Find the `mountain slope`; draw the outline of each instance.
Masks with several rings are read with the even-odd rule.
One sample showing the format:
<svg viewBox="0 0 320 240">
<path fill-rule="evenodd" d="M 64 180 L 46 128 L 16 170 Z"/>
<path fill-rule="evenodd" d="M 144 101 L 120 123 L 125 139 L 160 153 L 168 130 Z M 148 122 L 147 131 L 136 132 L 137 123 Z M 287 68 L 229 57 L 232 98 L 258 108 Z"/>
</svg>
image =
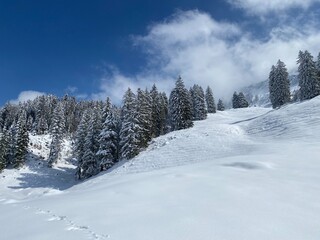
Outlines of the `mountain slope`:
<svg viewBox="0 0 320 240">
<path fill-rule="evenodd" d="M 320 164 L 319 160 L 320 144 L 320 97 L 308 101 L 289 105 L 277 110 L 259 108 L 239 109 L 222 112 L 209 116 L 208 120 L 196 122 L 194 128 L 171 133 L 154 140 L 147 150 L 132 160 L 120 163 L 109 172 L 102 174 L 65 190 L 54 187 L 46 186 L 48 194 L 40 193 L 38 187 L 20 186 L 20 179 L 12 180 L 10 189 L 5 189 L 2 185 L 0 210 L 2 214 L 0 222 L 1 226 L 6 226 L 6 230 L 2 235 L 4 239 L 80 239 L 131 239 L 135 240 L 212 239 L 281 240 L 285 239 L 296 240 L 306 239 L 315 240 L 320 239 Z M 23 191 L 24 197 L 18 194 Z"/>
</svg>

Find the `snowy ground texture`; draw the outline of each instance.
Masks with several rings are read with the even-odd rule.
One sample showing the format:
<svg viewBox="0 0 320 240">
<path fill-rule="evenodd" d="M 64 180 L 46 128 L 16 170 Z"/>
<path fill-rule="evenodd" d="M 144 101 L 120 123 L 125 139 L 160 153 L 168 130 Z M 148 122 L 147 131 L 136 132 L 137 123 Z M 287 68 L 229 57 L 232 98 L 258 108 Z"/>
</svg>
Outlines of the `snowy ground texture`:
<svg viewBox="0 0 320 240">
<path fill-rule="evenodd" d="M 70 145 L 65 141 L 65 157 L 55 169 L 50 170 L 42 166 L 44 162 L 40 157 L 46 158 L 47 148 L 36 146 L 45 144 L 48 138 L 33 137 L 32 153 L 29 157 L 28 166 L 20 170 L 7 170 L 0 174 L 0 226 L 1 232 L 0 239 L 21 240 L 65 239 L 72 240 L 92 239 L 101 240 L 109 239 L 122 240 L 305 240 L 320 240 L 320 97 L 309 101 L 289 105 L 277 110 L 258 108 L 231 110 L 211 115 L 204 121 L 196 122 L 194 128 L 171 133 L 155 139 L 148 149 L 131 161 L 120 163 L 111 170 L 87 181 L 74 185 L 72 159 L 69 159 Z"/>
</svg>

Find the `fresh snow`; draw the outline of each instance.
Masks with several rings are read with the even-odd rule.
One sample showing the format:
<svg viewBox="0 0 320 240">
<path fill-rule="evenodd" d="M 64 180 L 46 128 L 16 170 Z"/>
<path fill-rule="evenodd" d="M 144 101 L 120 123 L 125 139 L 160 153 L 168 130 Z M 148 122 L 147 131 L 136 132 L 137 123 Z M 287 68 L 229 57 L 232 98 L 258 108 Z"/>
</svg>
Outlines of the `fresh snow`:
<svg viewBox="0 0 320 240">
<path fill-rule="evenodd" d="M 252 240 L 299 240 L 303 239 L 320 240 L 320 96 L 312 100 L 285 106 L 278 110 L 263 108 L 254 108 L 230 110 L 210 115 L 207 120 L 196 122 L 193 128 L 170 133 L 153 140 L 148 148 L 132 160 L 120 162 L 112 169 L 86 181 L 77 183 L 74 179 L 74 169 L 70 142 L 64 141 L 63 157 L 54 169 L 44 168 L 45 161 L 39 157 L 47 158 L 49 149 L 45 146 L 51 139 L 47 136 L 31 136 L 32 147 L 27 166 L 19 170 L 5 170 L 0 175 L 0 213 L 1 239 L 20 240 L 66 239 L 71 240 L 75 239 L 158 240 L 198 239 L 205 240 L 233 240 L 237 239 Z"/>
</svg>

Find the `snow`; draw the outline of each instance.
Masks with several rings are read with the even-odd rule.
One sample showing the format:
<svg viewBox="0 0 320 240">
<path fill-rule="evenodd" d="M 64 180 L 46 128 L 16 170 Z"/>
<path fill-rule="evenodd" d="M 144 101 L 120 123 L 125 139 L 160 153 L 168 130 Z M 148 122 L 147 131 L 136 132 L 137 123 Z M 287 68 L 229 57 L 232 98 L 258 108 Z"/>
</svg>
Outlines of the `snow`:
<svg viewBox="0 0 320 240">
<path fill-rule="evenodd" d="M 194 128 L 173 132 L 153 140 L 148 148 L 132 160 L 120 163 L 109 171 L 78 184 L 74 181 L 72 160 L 70 156 L 70 143 L 65 141 L 64 146 L 65 156 L 54 169 L 47 169 L 41 165 L 46 161 L 35 157 L 29 160 L 27 166 L 20 170 L 6 170 L 0 174 L 0 225 L 2 229 L 0 239 L 40 239 L 88 239 L 175 240 L 179 239 L 224 240 L 244 239 L 249 240 L 299 240 L 303 239 L 314 240 L 320 239 L 320 143 L 320 97 L 308 101 L 288 105 L 278 110 L 263 108 L 236 109 L 209 115 L 208 120 L 196 122 Z M 41 146 L 45 145 L 46 137 L 34 136 L 33 143 L 38 141 Z M 35 154 L 47 157 L 47 149 L 43 147 Z M 36 168 L 38 162 L 42 163 Z"/>
</svg>

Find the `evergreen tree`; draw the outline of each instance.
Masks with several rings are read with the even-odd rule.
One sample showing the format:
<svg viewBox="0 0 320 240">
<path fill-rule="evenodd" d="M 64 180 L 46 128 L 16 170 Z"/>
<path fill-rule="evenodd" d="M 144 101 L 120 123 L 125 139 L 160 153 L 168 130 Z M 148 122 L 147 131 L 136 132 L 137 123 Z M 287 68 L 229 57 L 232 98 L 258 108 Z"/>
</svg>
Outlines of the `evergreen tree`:
<svg viewBox="0 0 320 240">
<path fill-rule="evenodd" d="M 320 83 L 319 78 L 317 72 L 316 65 L 311 54 L 307 51 L 304 52 L 300 51 L 299 54 L 297 63 L 299 64 L 298 70 L 299 74 L 298 73 L 299 80 L 300 92 L 300 96 L 301 100 L 305 100 L 310 99 L 316 96 L 320 95 Z"/>
<path fill-rule="evenodd" d="M 29 137 L 28 132 L 26 126 L 26 112 L 24 111 L 22 111 L 19 117 L 18 123 L 17 126 L 17 130 L 16 149 L 15 154 L 14 167 L 17 168 L 21 167 L 23 164 L 25 160 L 25 157 L 28 151 Z"/>
<path fill-rule="evenodd" d="M 220 98 L 217 105 L 217 110 L 220 111 L 224 111 L 225 109 L 225 107 L 222 100 Z"/>
<path fill-rule="evenodd" d="M 189 128 L 193 126 L 192 117 L 192 106 L 191 97 L 188 90 L 186 89 L 183 81 L 181 77 L 179 76 L 178 80 L 176 81 L 176 85 L 175 87 L 172 91 L 170 95 L 169 102 L 169 108 L 170 118 L 172 129 L 173 130 L 177 130 Z"/>
<path fill-rule="evenodd" d="M 83 155 L 85 150 L 84 145 L 85 145 L 85 141 L 88 130 L 89 125 L 90 117 L 92 111 L 91 109 L 87 109 L 83 114 L 79 125 L 76 133 L 74 149 L 74 154 L 76 157 L 78 161 L 78 166 L 82 164 Z M 76 173 L 78 178 L 80 179 L 80 171 L 79 173 L 80 168 L 79 167 L 77 173 Z"/>
<path fill-rule="evenodd" d="M 151 134 L 152 128 L 151 130 L 152 124 L 152 113 L 151 98 L 148 92 L 149 91 L 143 91 L 139 88 L 137 92 L 137 102 L 136 107 L 137 117 L 139 128 L 140 130 L 138 134 L 139 144 L 139 148 L 143 148 L 147 147 L 148 143 L 151 139 L 152 133 Z"/>
<path fill-rule="evenodd" d="M 165 92 L 161 93 L 159 93 L 160 102 L 160 106 L 159 125 L 160 135 L 162 135 L 166 133 L 170 132 L 170 125 L 169 120 L 170 122 L 168 115 L 168 108 L 169 102 L 168 104 L 168 99 Z"/>
<path fill-rule="evenodd" d="M 212 89 L 208 86 L 206 90 L 205 98 L 206 100 L 207 109 L 208 113 L 216 113 L 215 101 L 213 95 Z"/>
<path fill-rule="evenodd" d="M 15 159 L 17 147 L 17 124 L 15 120 L 10 127 L 8 131 L 8 143 L 7 160 L 8 165 L 14 165 L 15 163 Z"/>
<path fill-rule="evenodd" d="M 78 166 L 76 171 L 79 179 L 85 179 L 95 175 L 100 172 L 101 168 L 97 154 L 99 147 L 99 135 L 101 130 L 100 125 L 101 127 L 101 115 L 99 116 L 100 113 L 97 111 L 98 105 L 93 111 L 89 121 L 89 124 L 83 147 L 84 149 L 82 159 L 78 162 Z"/>
<path fill-rule="evenodd" d="M 152 138 L 160 136 L 161 132 L 161 127 L 162 129 L 161 122 L 161 98 L 161 94 L 159 94 L 159 93 L 155 84 L 154 84 L 150 92 L 151 102 L 151 136 Z"/>
<path fill-rule="evenodd" d="M 139 153 L 139 133 L 141 132 L 141 128 L 139 125 L 137 115 L 137 103 L 135 94 L 129 88 L 126 92 L 123 99 L 122 116 L 122 123 L 120 133 L 120 157 L 123 159 L 131 159 Z"/>
<path fill-rule="evenodd" d="M 270 98 L 273 108 L 276 108 L 281 106 L 290 101 L 290 82 L 288 77 L 288 73 L 284 63 L 279 60 L 277 63 L 277 67 L 273 66 L 269 75 L 269 86 Z"/>
<path fill-rule="evenodd" d="M 239 108 L 246 108 L 250 105 L 249 104 L 244 95 L 243 92 L 240 92 L 238 96 L 239 106 Z"/>
<path fill-rule="evenodd" d="M 113 109 L 109 109 L 108 114 L 104 123 L 103 122 L 103 127 L 101 132 L 99 136 L 99 150 L 97 153 L 100 163 L 100 169 L 103 170 L 109 169 L 113 165 L 118 161 L 119 155 L 118 157 L 119 141 L 119 124 L 120 120 L 115 107 L 111 108 Z"/>
<path fill-rule="evenodd" d="M 190 93 L 192 101 L 192 109 L 193 119 L 196 120 L 202 120 L 206 119 L 207 115 L 207 111 L 206 106 L 204 93 L 202 88 L 198 85 L 194 85 L 192 89 L 190 89 Z"/>
<path fill-rule="evenodd" d="M 59 102 L 55 108 L 55 109 L 53 113 L 53 117 L 52 121 L 51 130 L 52 141 L 50 146 L 50 150 L 48 162 L 48 167 L 52 167 L 54 163 L 56 163 L 60 155 L 61 149 L 61 145 L 63 141 L 63 137 L 65 132 L 66 132 L 65 124 L 64 111 L 63 106 L 61 102 Z"/>
<path fill-rule="evenodd" d="M 0 172 L 6 167 L 8 163 L 7 158 L 7 154 L 9 145 L 7 132 L 5 129 L 0 135 Z"/>
<path fill-rule="evenodd" d="M 232 99 L 232 107 L 236 109 L 236 108 L 240 108 L 239 97 L 237 93 L 238 92 L 234 92 Z"/>
</svg>

